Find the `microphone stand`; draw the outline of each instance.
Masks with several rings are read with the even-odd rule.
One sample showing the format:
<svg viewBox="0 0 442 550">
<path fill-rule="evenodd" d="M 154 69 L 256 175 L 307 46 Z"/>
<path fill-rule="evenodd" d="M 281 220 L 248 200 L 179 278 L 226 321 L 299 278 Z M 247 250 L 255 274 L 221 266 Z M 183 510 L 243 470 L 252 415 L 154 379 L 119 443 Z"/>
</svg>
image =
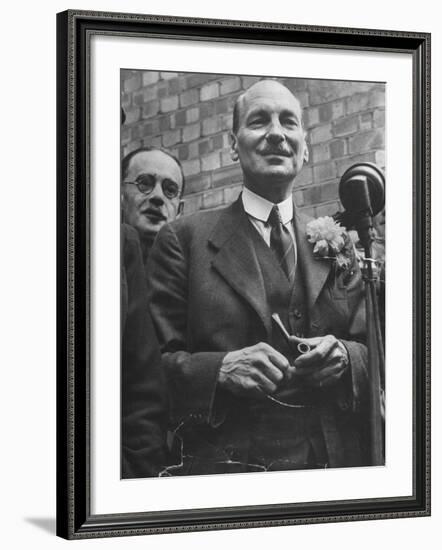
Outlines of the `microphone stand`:
<svg viewBox="0 0 442 550">
<path fill-rule="evenodd" d="M 384 351 L 376 288 L 376 277 L 375 260 L 373 256 L 372 245 L 374 237 L 371 206 L 353 215 L 354 226 L 358 233 L 361 244 L 364 250 L 364 262 L 363 275 L 365 290 L 366 322 L 367 334 L 368 364 L 368 371 L 370 383 L 369 402 L 370 410 L 371 465 L 380 465 L 384 463 L 384 405 L 381 398 L 382 390 L 382 384 L 385 378 L 384 371 Z M 363 186 L 368 196 L 368 185 Z M 366 204 L 370 205 L 369 197 Z"/>
</svg>

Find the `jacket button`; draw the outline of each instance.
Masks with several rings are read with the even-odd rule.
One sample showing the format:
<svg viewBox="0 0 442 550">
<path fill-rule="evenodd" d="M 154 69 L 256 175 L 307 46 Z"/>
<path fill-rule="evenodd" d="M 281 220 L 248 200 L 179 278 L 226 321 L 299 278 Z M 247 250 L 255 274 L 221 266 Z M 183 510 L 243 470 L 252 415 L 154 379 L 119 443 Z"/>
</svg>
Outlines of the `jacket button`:
<svg viewBox="0 0 442 550">
<path fill-rule="evenodd" d="M 294 316 L 298 319 L 300 319 L 302 316 L 301 312 L 297 309 L 295 309 L 294 312 Z"/>
</svg>

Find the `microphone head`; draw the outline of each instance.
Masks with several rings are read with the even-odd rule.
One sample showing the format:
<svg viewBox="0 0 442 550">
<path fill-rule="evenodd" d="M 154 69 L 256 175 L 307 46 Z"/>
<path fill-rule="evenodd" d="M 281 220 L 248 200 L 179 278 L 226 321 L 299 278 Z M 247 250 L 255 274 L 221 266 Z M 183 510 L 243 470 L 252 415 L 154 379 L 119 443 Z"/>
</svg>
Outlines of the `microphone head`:
<svg viewBox="0 0 442 550">
<path fill-rule="evenodd" d="M 385 202 L 385 178 L 383 172 L 373 163 L 364 162 L 355 164 L 346 170 L 340 181 L 339 188 L 339 196 L 342 204 L 346 212 L 350 214 L 356 214 L 365 210 L 370 210 L 372 217 L 376 215 L 383 209 Z"/>
</svg>

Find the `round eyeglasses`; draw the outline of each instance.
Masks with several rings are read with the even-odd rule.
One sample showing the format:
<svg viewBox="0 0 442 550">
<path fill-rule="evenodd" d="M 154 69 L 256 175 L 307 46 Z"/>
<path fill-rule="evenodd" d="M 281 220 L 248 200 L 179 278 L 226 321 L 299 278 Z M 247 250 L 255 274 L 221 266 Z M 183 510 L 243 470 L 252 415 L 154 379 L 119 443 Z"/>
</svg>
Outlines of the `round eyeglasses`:
<svg viewBox="0 0 442 550">
<path fill-rule="evenodd" d="M 142 194 L 148 195 L 152 192 L 156 185 L 157 181 L 154 175 L 148 174 L 145 174 L 138 176 L 134 182 L 129 181 L 125 181 L 124 184 L 135 185 Z M 172 180 L 165 178 L 161 182 L 162 191 L 166 198 L 172 199 L 178 196 L 179 192 L 179 187 L 177 183 Z"/>
</svg>

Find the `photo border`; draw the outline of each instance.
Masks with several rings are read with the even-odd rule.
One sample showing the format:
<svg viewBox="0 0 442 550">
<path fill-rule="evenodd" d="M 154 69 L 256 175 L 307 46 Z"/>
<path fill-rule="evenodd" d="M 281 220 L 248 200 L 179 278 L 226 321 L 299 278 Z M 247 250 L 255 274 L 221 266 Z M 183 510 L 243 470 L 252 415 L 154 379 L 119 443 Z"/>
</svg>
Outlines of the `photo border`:
<svg viewBox="0 0 442 550">
<path fill-rule="evenodd" d="M 68 539 L 268 526 L 422 516 L 430 515 L 430 34 L 419 33 L 202 19 L 68 10 L 57 15 L 57 534 Z M 288 504 L 96 515 L 90 513 L 90 270 L 89 133 L 90 39 L 95 34 L 247 43 L 405 53 L 413 57 L 413 249 L 414 429 L 413 451 L 414 461 L 414 488 L 412 496 Z"/>
</svg>

